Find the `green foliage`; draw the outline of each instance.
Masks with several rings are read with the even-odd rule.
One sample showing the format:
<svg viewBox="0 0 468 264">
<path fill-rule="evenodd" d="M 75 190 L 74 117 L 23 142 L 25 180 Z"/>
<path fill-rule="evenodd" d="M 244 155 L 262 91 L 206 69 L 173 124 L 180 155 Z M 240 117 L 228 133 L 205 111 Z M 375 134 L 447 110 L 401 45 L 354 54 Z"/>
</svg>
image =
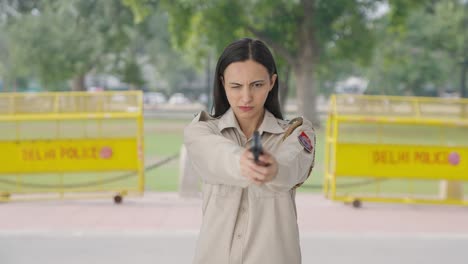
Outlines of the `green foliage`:
<svg viewBox="0 0 468 264">
<path fill-rule="evenodd" d="M 287 79 L 285 73 L 297 71 L 298 65 L 303 64 L 303 49 L 313 46 L 314 55 L 308 62 L 318 78 L 309 82 L 319 85 L 321 93 L 330 94 L 333 90 L 335 83 L 352 75 L 366 75 L 370 81 L 369 92 L 383 94 L 408 94 L 424 95 L 430 87 L 454 89 L 459 85 L 460 63 L 466 59 L 463 51 L 468 32 L 463 24 L 463 0 L 336 0 L 332 1 L 249 0 L 230 1 L 212 0 L 131 0 L 109 1 L 87 0 L 23 0 L 19 1 L 2 1 L 0 7 L 10 4 L 13 9 L 0 8 L 0 78 L 9 86 L 31 77 L 37 77 L 49 89 L 63 89 L 66 81 L 89 72 L 116 74 L 126 82 L 138 86 L 144 85 L 142 65 L 153 65 L 158 80 L 163 80 L 168 93 L 181 90 L 199 76 L 208 60 L 217 60 L 211 55 L 219 54 L 226 45 L 236 39 L 247 36 L 265 40 L 272 49 L 277 60 L 281 80 Z M 389 13 L 377 19 L 370 15 L 383 3 L 388 3 Z M 305 9 L 305 3 L 313 3 L 313 9 Z M 308 39 L 304 32 L 312 34 Z"/>
<path fill-rule="evenodd" d="M 130 83 L 137 86 L 138 87 L 140 87 L 145 84 L 142 74 L 141 70 L 138 64 L 133 60 L 131 61 L 126 63 L 123 70 L 122 76 L 122 80 L 127 83 Z"/>
<path fill-rule="evenodd" d="M 47 86 L 85 74 L 95 68 L 105 69 L 110 72 L 122 72 L 121 68 L 129 68 L 124 64 L 129 61 L 126 57 L 133 56 L 132 47 L 133 43 L 132 34 L 135 30 L 131 11 L 118 2 L 78 0 L 74 1 L 56 0 L 58 1 L 44 1 L 37 4 L 35 12 L 26 12 L 10 20 L 6 29 L 9 35 L 9 47 L 14 64 L 18 73 L 36 76 Z M 136 84 L 141 84 L 140 79 L 130 80 L 126 74 L 126 79 Z M 123 63 L 124 67 L 116 67 Z"/>
<path fill-rule="evenodd" d="M 381 40 L 377 48 L 373 66 L 369 70 L 368 75 L 370 79 L 370 93 L 387 94 L 436 95 L 438 90 L 452 89 L 457 86 L 457 77 L 453 74 L 458 72 L 459 64 L 463 51 L 463 7 L 459 0 L 437 2 L 432 7 L 424 6 L 413 10 L 406 19 L 403 25 L 404 31 L 395 31 L 388 20 L 384 20 L 379 27 L 379 36 Z"/>
<path fill-rule="evenodd" d="M 144 53 L 147 59 L 147 62 L 155 66 L 156 70 L 155 74 L 157 78 L 163 80 L 166 84 L 163 90 L 168 94 L 180 91 L 183 89 L 184 84 L 189 83 L 197 76 L 197 69 L 195 69 L 189 55 L 178 51 L 173 46 L 171 40 L 171 35 L 168 31 L 168 15 L 160 9 L 156 9 L 140 24 L 145 28 L 142 34 L 147 36 L 142 49 L 142 53 Z M 163 88 L 159 86 L 155 89 L 161 90 Z"/>
<path fill-rule="evenodd" d="M 122 0 L 122 4 L 130 8 L 134 16 L 134 23 L 136 24 L 140 23 L 149 15 L 151 11 L 149 5 L 150 5 L 152 1 L 150 0 Z"/>
<path fill-rule="evenodd" d="M 307 45 L 307 43 L 301 43 L 298 38 L 305 15 L 302 4 L 298 1 L 272 0 L 212 1 L 182 1 L 167 1 L 165 4 L 171 16 L 170 25 L 171 31 L 174 35 L 175 43 L 182 47 L 193 35 L 206 37 L 209 44 L 216 48 L 218 52 L 227 44 L 240 37 L 249 36 L 267 39 L 271 43 L 278 43 L 285 47 L 288 52 L 295 55 L 301 45 Z M 306 27 L 314 33 L 320 47 L 320 54 L 331 54 L 330 59 L 338 57 L 343 58 L 358 58 L 364 61 L 369 60 L 373 43 L 369 19 L 365 13 L 375 6 L 375 1 L 357 1 L 340 0 L 336 1 L 316 1 L 313 24 Z"/>
</svg>

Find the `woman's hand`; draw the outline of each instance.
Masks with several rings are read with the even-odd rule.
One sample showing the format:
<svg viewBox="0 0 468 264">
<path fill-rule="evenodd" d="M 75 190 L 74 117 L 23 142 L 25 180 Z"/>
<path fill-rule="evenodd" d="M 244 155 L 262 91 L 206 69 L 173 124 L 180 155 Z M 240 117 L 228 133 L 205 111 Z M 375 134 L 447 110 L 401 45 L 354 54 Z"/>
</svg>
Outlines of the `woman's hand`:
<svg viewBox="0 0 468 264">
<path fill-rule="evenodd" d="M 259 162 L 255 164 L 253 153 L 246 149 L 242 155 L 240 161 L 241 174 L 246 177 L 252 182 L 258 185 L 271 181 L 276 175 L 278 171 L 278 165 L 276 159 L 269 153 L 265 151 L 259 157 Z"/>
</svg>

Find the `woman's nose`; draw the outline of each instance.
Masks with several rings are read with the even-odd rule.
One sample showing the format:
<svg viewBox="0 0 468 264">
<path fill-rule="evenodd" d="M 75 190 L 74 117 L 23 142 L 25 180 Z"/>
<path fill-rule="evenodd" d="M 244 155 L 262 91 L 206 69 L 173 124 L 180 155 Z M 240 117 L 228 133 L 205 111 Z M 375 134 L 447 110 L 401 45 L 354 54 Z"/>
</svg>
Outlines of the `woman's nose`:
<svg viewBox="0 0 468 264">
<path fill-rule="evenodd" d="M 244 87 L 243 91 L 242 92 L 242 99 L 243 103 L 247 103 L 251 102 L 253 98 L 251 89 L 248 87 Z"/>
</svg>

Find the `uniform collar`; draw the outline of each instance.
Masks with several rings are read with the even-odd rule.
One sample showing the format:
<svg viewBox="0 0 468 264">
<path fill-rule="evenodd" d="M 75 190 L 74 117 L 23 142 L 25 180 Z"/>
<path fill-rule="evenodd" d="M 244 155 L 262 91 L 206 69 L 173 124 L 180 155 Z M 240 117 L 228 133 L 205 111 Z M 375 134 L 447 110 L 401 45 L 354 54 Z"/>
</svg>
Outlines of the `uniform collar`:
<svg viewBox="0 0 468 264">
<path fill-rule="evenodd" d="M 276 134 L 284 133 L 284 129 L 279 125 L 277 119 L 272 113 L 265 109 L 265 113 L 264 118 L 258 130 L 261 135 L 264 131 L 269 133 Z M 243 131 L 241 130 L 237 120 L 233 111 L 230 107 L 221 117 L 218 126 L 219 130 L 221 131 L 227 128 L 236 128 L 240 134 Z"/>
<path fill-rule="evenodd" d="M 277 119 L 272 113 L 265 109 L 265 113 L 264 118 L 259 128 L 259 133 L 261 134 L 264 132 L 272 133 L 273 134 L 277 134 L 284 133 L 285 131 L 279 124 Z"/>
</svg>

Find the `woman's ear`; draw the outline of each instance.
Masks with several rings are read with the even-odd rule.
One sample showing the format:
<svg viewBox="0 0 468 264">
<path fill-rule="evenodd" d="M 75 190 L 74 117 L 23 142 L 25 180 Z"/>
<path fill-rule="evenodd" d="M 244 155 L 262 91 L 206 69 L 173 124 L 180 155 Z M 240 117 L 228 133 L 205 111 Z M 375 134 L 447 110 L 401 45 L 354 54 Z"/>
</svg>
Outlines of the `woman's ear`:
<svg viewBox="0 0 468 264">
<path fill-rule="evenodd" d="M 271 83 L 270 88 L 270 92 L 274 86 L 277 79 L 277 74 L 274 74 L 271 76 L 270 85 Z"/>
<path fill-rule="evenodd" d="M 224 88 L 225 85 L 224 82 L 224 79 L 222 75 L 219 76 L 221 82 Z"/>
</svg>

